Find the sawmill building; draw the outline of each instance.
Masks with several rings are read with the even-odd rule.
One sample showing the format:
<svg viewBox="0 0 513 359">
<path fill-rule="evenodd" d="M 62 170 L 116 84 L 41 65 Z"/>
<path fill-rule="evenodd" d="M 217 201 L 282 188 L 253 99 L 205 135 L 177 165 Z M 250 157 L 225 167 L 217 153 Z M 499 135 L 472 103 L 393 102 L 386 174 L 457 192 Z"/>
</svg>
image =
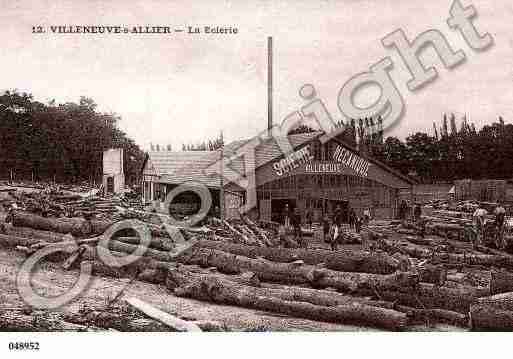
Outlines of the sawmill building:
<svg viewBox="0 0 513 359">
<path fill-rule="evenodd" d="M 252 217 L 264 220 L 279 220 L 286 203 L 292 208 L 299 207 L 303 214 L 308 207 L 312 211 L 314 221 L 319 221 L 324 212 L 332 213 L 338 205 L 346 213 L 352 207 L 360 216 L 367 207 L 375 218 L 392 218 L 396 216 L 399 205 L 399 191 L 411 191 L 414 181 L 358 150 L 342 136 L 336 137 L 323 144 L 321 140 L 322 132 L 317 131 L 290 135 L 286 138 L 294 150 L 290 153 L 284 155 L 279 142 L 286 139 L 272 138 L 259 142 L 254 151 L 255 181 L 257 205 L 250 213 Z M 160 211 L 169 212 L 170 208 L 163 208 L 164 199 L 170 191 L 185 182 L 192 181 L 204 184 L 209 190 L 212 196 L 212 208 L 220 206 L 220 189 L 222 184 L 224 189 L 225 214 L 228 218 L 237 216 L 239 206 L 247 200 L 244 188 L 226 179 L 222 181 L 219 176 L 208 171 L 221 157 L 221 151 L 185 151 L 181 152 L 161 151 L 148 152 L 143 169 L 143 201 L 154 206 Z M 245 175 L 245 166 L 244 157 L 240 155 L 240 149 L 252 139 L 244 141 L 236 141 L 224 146 L 223 157 L 230 160 L 224 164 L 225 171 L 233 171 Z M 198 197 L 193 194 L 182 193 L 173 200 L 174 210 L 178 210 L 179 206 L 189 206 L 191 211 L 199 209 Z"/>
</svg>

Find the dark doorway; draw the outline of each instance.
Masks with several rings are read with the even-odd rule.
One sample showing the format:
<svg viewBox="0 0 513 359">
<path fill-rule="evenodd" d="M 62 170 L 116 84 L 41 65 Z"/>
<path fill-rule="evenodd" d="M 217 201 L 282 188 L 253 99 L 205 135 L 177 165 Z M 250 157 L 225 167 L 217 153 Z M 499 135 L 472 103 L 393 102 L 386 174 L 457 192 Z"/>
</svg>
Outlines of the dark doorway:
<svg viewBox="0 0 513 359">
<path fill-rule="evenodd" d="M 329 208 L 328 212 L 332 218 L 333 217 L 335 210 L 339 205 L 342 212 L 342 222 L 344 223 L 348 223 L 349 221 L 349 203 L 348 201 L 336 200 L 329 200 Z"/>
<path fill-rule="evenodd" d="M 107 179 L 107 193 L 114 193 L 114 177 L 110 176 Z"/>
<path fill-rule="evenodd" d="M 288 204 L 290 212 L 291 211 L 293 211 L 296 206 L 296 199 L 288 198 L 290 199 L 272 199 L 271 202 L 271 220 L 277 222 L 282 223 L 284 219 L 284 213 L 285 205 Z"/>
</svg>

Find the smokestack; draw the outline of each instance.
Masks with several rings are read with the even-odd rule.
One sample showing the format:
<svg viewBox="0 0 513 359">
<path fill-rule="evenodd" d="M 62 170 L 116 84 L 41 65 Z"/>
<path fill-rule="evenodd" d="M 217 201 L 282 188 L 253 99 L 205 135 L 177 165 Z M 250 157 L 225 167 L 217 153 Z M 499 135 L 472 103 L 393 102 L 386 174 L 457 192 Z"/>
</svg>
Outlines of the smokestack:
<svg viewBox="0 0 513 359">
<path fill-rule="evenodd" d="M 267 37 L 268 65 L 268 82 L 267 86 L 268 98 L 268 133 L 271 137 L 271 132 L 273 125 L 273 105 L 272 101 L 273 93 L 273 68 L 272 70 L 273 56 L 272 37 Z"/>
</svg>

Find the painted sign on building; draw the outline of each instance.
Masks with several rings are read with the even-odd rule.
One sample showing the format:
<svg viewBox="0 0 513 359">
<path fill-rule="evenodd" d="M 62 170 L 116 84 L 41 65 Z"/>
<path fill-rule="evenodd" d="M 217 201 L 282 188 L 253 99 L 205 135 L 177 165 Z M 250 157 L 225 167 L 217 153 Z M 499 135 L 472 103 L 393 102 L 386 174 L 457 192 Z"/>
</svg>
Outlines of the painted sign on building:
<svg viewBox="0 0 513 359">
<path fill-rule="evenodd" d="M 289 155 L 273 164 L 273 168 L 278 176 L 282 176 L 284 174 L 288 173 L 293 170 L 304 164 L 308 163 L 313 159 L 313 155 L 311 154 L 309 145 L 298 150 L 289 154 Z"/>
<path fill-rule="evenodd" d="M 344 171 L 344 165 L 340 163 L 326 162 L 316 162 L 314 163 L 310 163 L 305 165 L 305 172 L 308 173 L 318 173 L 322 174 L 327 173 L 343 173 Z"/>
<path fill-rule="evenodd" d="M 352 152 L 341 146 L 337 146 L 334 153 L 333 158 L 336 162 L 341 163 L 347 167 L 351 169 L 361 176 L 367 177 L 370 164 L 368 161 Z"/>
</svg>

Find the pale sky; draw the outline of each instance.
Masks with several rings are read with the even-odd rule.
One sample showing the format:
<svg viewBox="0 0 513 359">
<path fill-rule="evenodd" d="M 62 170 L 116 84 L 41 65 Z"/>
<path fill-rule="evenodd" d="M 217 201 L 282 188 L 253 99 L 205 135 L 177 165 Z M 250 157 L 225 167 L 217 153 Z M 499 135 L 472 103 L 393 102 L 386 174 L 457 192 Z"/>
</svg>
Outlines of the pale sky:
<svg viewBox="0 0 513 359">
<path fill-rule="evenodd" d="M 223 130 L 227 141 L 250 137 L 265 129 L 267 121 L 266 68 L 266 37 L 274 36 L 274 122 L 280 122 L 287 115 L 306 104 L 297 93 L 303 84 L 312 83 L 335 119 L 342 118 L 337 106 L 337 95 L 346 80 L 389 55 L 396 65 L 391 74 L 405 101 L 406 113 L 399 125 L 387 134 L 403 137 L 416 130 L 432 132 L 432 120 L 440 121 L 443 112 L 455 112 L 458 117 L 464 113 L 480 127 L 501 115 L 510 123 L 513 118 L 513 5 L 509 0 L 461 0 L 463 6 L 474 5 L 479 13 L 474 23 L 480 33 L 490 32 L 494 39 L 494 46 L 480 53 L 471 50 L 458 32 L 451 30 L 446 23 L 452 1 L 444 0 L 422 1 L 411 0 L 283 1 L 188 1 L 138 0 L 24 1 L 0 0 L 3 6 L 0 15 L 0 29 L 3 33 L 0 49 L 0 88 L 31 92 L 37 100 L 45 102 L 53 98 L 58 102 L 77 101 L 81 95 L 92 97 L 103 111 L 113 111 L 122 116 L 121 128 L 143 148 L 148 150 L 150 142 L 170 145 L 179 150 L 183 142 L 194 142 L 213 137 Z M 426 30 L 437 29 L 445 34 L 454 50 L 464 50 L 467 61 L 453 70 L 446 70 L 439 61 L 435 63 L 439 74 L 438 79 L 412 94 L 404 83 L 410 78 L 406 68 L 395 50 L 384 48 L 380 39 L 398 28 L 402 28 L 410 40 Z M 157 25 L 181 28 L 188 26 L 233 26 L 240 31 L 235 35 L 146 34 L 51 34 L 49 25 L 118 25 L 122 26 Z M 37 24 L 47 27 L 46 34 L 33 34 L 31 28 Z M 432 53 L 429 49 L 425 55 L 428 59 Z"/>
</svg>

